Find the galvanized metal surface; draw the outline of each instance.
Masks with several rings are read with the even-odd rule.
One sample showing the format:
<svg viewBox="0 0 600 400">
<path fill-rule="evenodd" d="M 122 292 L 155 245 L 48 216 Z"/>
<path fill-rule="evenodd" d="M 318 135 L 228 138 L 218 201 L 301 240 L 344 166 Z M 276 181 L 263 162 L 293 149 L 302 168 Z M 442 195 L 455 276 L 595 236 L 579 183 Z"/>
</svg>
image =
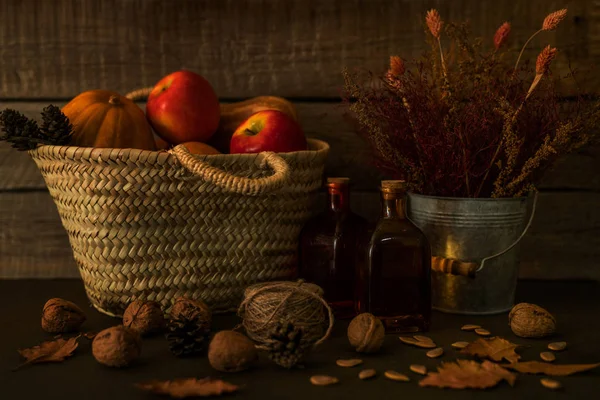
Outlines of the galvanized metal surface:
<svg viewBox="0 0 600 400">
<path fill-rule="evenodd" d="M 469 262 L 480 262 L 509 248 L 521 237 L 526 225 L 528 198 L 492 199 L 479 199 L 447 198 L 409 194 L 407 215 L 425 234 L 431 244 L 432 255 Z M 494 258 L 487 259 L 483 268 L 472 278 L 436 272 L 432 272 L 432 304 L 435 309 L 446 312 L 464 314 L 494 314 L 508 311 L 513 306 L 518 270 L 518 244 L 510 250 Z"/>
</svg>

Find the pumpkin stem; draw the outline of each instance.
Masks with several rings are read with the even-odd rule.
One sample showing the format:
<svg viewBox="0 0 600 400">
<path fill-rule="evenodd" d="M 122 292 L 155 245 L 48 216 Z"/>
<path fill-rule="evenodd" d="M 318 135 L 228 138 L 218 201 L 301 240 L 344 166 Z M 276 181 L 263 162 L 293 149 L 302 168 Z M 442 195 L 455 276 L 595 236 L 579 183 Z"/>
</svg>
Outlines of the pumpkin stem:
<svg viewBox="0 0 600 400">
<path fill-rule="evenodd" d="M 117 105 L 121 104 L 119 97 L 120 96 L 115 95 L 111 95 L 109 99 L 109 103 L 112 105 Z"/>
</svg>

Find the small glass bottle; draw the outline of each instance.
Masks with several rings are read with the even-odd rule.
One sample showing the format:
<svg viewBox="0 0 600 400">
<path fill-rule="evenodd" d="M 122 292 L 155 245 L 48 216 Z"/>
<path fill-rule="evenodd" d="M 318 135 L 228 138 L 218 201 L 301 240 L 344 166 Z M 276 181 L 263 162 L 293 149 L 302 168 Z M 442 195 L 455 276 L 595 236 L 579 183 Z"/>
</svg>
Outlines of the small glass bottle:
<svg viewBox="0 0 600 400">
<path fill-rule="evenodd" d="M 357 282 L 357 303 L 359 312 L 370 312 L 381 319 L 388 333 L 427 331 L 429 329 L 431 312 L 431 252 L 429 243 L 422 232 L 405 217 L 406 186 L 404 181 L 382 181 L 381 191 L 382 205 L 382 215 L 375 228 L 367 248 L 365 265 L 359 271 Z"/>
<path fill-rule="evenodd" d="M 365 240 L 360 241 L 367 229 L 367 221 L 350 211 L 349 192 L 349 178 L 327 178 L 328 200 L 326 209 L 308 222 L 303 229 L 300 236 L 300 253 L 299 276 L 308 282 L 316 284 L 323 288 L 325 297 L 332 309 L 336 318 L 344 319 L 354 317 L 356 308 L 354 296 L 356 284 L 356 265 L 360 252 L 364 250 Z"/>
</svg>

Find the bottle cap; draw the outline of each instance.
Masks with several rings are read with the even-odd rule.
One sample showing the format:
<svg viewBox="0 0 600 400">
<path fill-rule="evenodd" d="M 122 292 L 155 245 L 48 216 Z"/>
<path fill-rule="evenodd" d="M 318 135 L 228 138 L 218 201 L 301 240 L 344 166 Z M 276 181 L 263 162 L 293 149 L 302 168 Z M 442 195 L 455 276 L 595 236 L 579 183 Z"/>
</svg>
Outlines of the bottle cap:
<svg viewBox="0 0 600 400">
<path fill-rule="evenodd" d="M 383 180 L 381 183 L 381 190 L 385 192 L 392 193 L 398 193 L 405 192 L 407 189 L 406 185 L 406 181 L 402 180 Z"/>
<path fill-rule="evenodd" d="M 349 178 L 345 177 L 328 177 L 327 180 L 327 184 L 348 184 L 350 180 Z"/>
</svg>

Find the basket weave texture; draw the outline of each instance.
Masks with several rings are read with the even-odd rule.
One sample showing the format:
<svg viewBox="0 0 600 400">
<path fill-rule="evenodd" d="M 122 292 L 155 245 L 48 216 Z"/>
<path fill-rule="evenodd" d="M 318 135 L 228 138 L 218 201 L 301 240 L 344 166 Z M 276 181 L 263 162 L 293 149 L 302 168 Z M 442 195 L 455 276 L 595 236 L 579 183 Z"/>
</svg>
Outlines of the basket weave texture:
<svg viewBox="0 0 600 400">
<path fill-rule="evenodd" d="M 109 315 L 120 315 L 131 301 L 138 299 L 155 300 L 167 309 L 175 297 L 184 296 L 203 300 L 216 312 L 236 311 L 246 286 L 259 282 L 292 278 L 296 269 L 299 231 L 309 217 L 319 188 L 329 147 L 325 142 L 309 139 L 309 151 L 277 154 L 273 153 L 193 156 L 181 145 L 166 153 L 131 149 L 99 149 L 62 146 L 41 146 L 29 152 L 42 173 L 65 228 L 90 301 L 95 308 Z"/>
</svg>

